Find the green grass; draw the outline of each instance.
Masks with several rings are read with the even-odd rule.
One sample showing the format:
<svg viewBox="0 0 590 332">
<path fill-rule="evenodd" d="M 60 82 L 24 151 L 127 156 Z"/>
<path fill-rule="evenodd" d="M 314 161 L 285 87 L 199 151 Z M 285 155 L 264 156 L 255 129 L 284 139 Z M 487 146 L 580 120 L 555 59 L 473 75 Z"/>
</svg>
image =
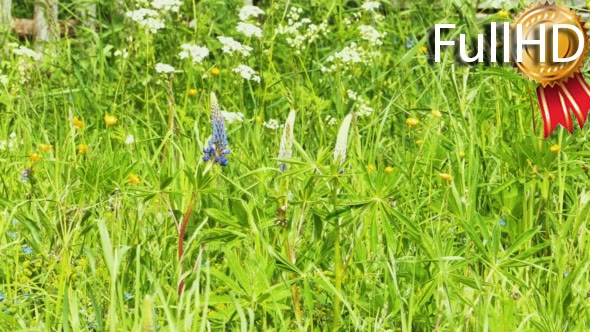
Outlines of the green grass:
<svg viewBox="0 0 590 332">
<path fill-rule="evenodd" d="M 241 1 L 184 1 L 179 14 L 166 15 L 166 28 L 152 36 L 124 17 L 124 11 L 135 9 L 130 2 L 118 11 L 109 0 L 100 4 L 97 32 L 78 25 L 76 38 L 61 38 L 40 63 L 24 67 L 6 45 L 17 37 L 4 33 L 0 66 L 10 83 L 0 86 L 0 138 L 15 145 L 0 151 L 0 331 L 84 331 L 312 330 L 584 331 L 590 329 L 589 137 L 588 128 L 569 134 L 562 127 L 547 139 L 542 139 L 542 126 L 533 85 L 508 67 L 456 66 L 450 53 L 441 64 L 430 65 L 420 47 L 426 43 L 426 33 L 436 23 L 457 23 L 457 32 L 477 33 L 481 25 L 472 8 L 449 1 L 407 1 L 404 10 L 381 2 L 381 20 L 360 9 L 356 1 L 292 1 L 315 25 L 327 21 L 328 31 L 297 53 L 277 31 L 289 12 L 284 1 L 264 1 L 263 38 L 246 38 L 235 31 Z M 243 123 L 227 124 L 231 152 L 227 168 L 202 160 L 202 150 L 211 135 L 209 93 L 215 92 L 223 109 L 246 114 Z M 353 42 L 380 54 L 373 60 L 324 73 L 329 57 Z M 358 112 L 361 102 L 373 108 L 371 115 L 353 117 L 345 162 L 341 167 L 332 157 L 339 125 L 349 112 Z M 282 132 L 262 125 L 272 118 L 283 124 L 291 108 L 296 110 L 292 158 L 277 159 Z M 223 55 L 216 35 L 231 36 L 254 49 L 249 57 Z M 199 66 L 178 58 L 182 42 L 207 46 L 212 52 Z M 381 46 L 372 47 L 360 39 L 357 26 L 363 24 L 387 33 Z M 243 80 L 231 70 L 239 64 L 251 65 L 262 78 L 260 83 Z M 169 63 L 178 70 L 172 77 L 155 72 L 156 62 Z M 104 114 L 116 115 L 118 124 L 106 127 Z M 130 58 L 114 57 L 114 51 L 126 48 Z M 75 115 L 86 124 L 79 130 L 71 123 Z M 186 235 L 179 241 L 179 227 L 187 219 Z M 363 100 L 351 101 L 346 90 L 354 90 Z M 405 124 L 409 117 L 420 120 L 414 128 Z M 21 180 L 24 169 L 32 170 L 27 183 Z M 42 152 L 38 144 L 52 144 L 52 151 Z M 183 242 L 184 254 L 178 262 L 178 243 Z M 79 144 L 88 145 L 88 153 L 78 154 Z M 35 162 L 28 157 L 33 151 L 43 157 Z M 279 172 L 279 161 L 288 163 L 287 171 Z M 138 175 L 140 184 L 131 184 L 130 174 Z M 125 144 L 127 135 L 135 136 L 135 144 Z M 192 29 L 187 24 L 193 16 L 198 24 Z M 213 67 L 220 68 L 220 75 L 210 74 Z M 430 112 L 433 108 L 441 112 L 441 119 Z M 560 152 L 549 150 L 558 143 Z"/>
</svg>

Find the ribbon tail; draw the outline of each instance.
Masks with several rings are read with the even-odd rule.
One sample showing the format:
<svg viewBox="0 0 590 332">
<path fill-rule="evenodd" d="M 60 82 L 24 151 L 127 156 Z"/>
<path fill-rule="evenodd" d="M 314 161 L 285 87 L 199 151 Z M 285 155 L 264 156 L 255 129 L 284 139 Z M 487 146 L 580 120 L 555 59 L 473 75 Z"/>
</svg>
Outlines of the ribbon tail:
<svg viewBox="0 0 590 332">
<path fill-rule="evenodd" d="M 587 119 L 590 108 L 590 88 L 581 73 L 578 73 L 572 78 L 565 83 L 559 84 L 560 92 L 565 98 L 567 108 L 573 111 L 580 127 L 582 129 Z"/>
<path fill-rule="evenodd" d="M 569 99 L 564 98 L 564 94 L 560 86 L 557 85 L 553 87 L 546 87 L 538 86 L 536 91 L 541 112 L 544 124 L 544 137 L 547 138 L 555 129 L 557 125 L 561 125 L 571 133 L 573 133 L 572 119 L 568 110 L 568 105 Z"/>
</svg>

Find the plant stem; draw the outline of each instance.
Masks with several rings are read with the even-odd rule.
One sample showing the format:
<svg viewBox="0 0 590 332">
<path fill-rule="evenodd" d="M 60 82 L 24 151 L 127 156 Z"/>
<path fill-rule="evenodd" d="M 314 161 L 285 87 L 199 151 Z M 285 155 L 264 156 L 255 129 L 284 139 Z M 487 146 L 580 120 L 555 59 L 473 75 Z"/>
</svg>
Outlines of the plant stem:
<svg viewBox="0 0 590 332">
<path fill-rule="evenodd" d="M 184 215 L 179 231 L 178 244 L 178 261 L 180 265 L 180 273 L 182 278 L 183 271 L 182 264 L 182 260 L 184 252 L 184 237 L 186 230 L 187 225 L 191 215 L 196 198 L 196 193 L 193 193 L 185 214 Z M 178 296 L 182 295 L 184 287 L 184 280 L 181 280 L 178 286 Z"/>
<path fill-rule="evenodd" d="M 335 285 L 337 293 L 334 299 L 333 310 L 333 323 L 332 330 L 335 331 L 338 329 L 340 321 L 340 307 L 341 303 L 339 295 L 341 292 L 342 270 L 342 265 L 340 247 L 340 217 L 336 221 L 335 229 L 334 242 L 334 265 Z M 333 205 L 333 209 L 336 210 L 337 208 L 337 188 L 338 180 L 339 179 L 335 178 L 332 193 Z"/>
</svg>

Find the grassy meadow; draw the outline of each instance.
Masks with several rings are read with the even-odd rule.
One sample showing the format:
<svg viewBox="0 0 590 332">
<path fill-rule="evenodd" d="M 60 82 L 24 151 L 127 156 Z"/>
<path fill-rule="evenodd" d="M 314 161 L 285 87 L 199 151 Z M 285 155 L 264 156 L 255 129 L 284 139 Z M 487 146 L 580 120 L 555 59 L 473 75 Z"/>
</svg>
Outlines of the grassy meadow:
<svg viewBox="0 0 590 332">
<path fill-rule="evenodd" d="M 47 46 L 2 30 L 0 43 L 0 331 L 590 331 L 590 131 L 576 127 L 572 136 L 561 127 L 545 140 L 534 85 L 508 66 L 459 66 L 448 51 L 440 64 L 429 64 L 428 31 L 436 23 L 457 23 L 456 33 L 477 34 L 486 22 L 511 21 L 515 13 L 504 10 L 480 17 L 469 1 L 392 1 L 330 0 L 261 1 L 255 9 L 238 0 L 99 1 L 94 25 L 85 25 L 79 9 L 86 1 L 59 1 L 59 19 L 75 18 L 74 36 L 63 36 Z M 34 1 L 13 1 L 15 17 L 31 17 Z"/>
</svg>

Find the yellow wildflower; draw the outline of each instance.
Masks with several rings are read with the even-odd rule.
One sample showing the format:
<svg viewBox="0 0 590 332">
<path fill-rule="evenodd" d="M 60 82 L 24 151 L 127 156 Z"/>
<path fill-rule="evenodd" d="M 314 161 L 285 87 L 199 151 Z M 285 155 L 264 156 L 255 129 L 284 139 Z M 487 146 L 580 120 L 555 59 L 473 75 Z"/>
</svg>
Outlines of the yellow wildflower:
<svg viewBox="0 0 590 332">
<path fill-rule="evenodd" d="M 553 152 L 557 153 L 557 152 L 561 151 L 561 148 L 559 144 L 555 144 L 550 147 L 550 151 Z"/>
<path fill-rule="evenodd" d="M 128 178 L 130 183 L 136 185 L 140 183 L 141 181 L 138 175 L 133 173 L 131 173 Z"/>
<path fill-rule="evenodd" d="M 368 172 L 373 172 L 377 169 L 376 168 L 373 164 L 369 164 L 367 167 Z"/>
<path fill-rule="evenodd" d="M 89 149 L 87 145 L 83 144 L 79 144 L 78 147 L 78 152 L 79 154 L 83 154 L 87 153 L 88 149 Z"/>
<path fill-rule="evenodd" d="M 258 123 L 262 123 L 263 119 L 261 116 L 256 116 L 256 122 Z"/>
<path fill-rule="evenodd" d="M 432 109 L 431 111 L 431 115 L 437 118 L 442 118 L 442 114 L 439 110 L 435 109 Z"/>
<path fill-rule="evenodd" d="M 219 75 L 220 73 L 220 69 L 217 67 L 213 67 L 211 70 L 211 74 L 215 76 Z"/>
<path fill-rule="evenodd" d="M 420 121 L 416 118 L 410 117 L 411 118 L 407 118 L 406 123 L 409 127 L 414 127 L 418 125 Z"/>
<path fill-rule="evenodd" d="M 427 46 L 424 45 L 420 47 L 419 50 L 420 53 L 425 54 L 428 50 Z"/>
<path fill-rule="evenodd" d="M 29 155 L 29 159 L 34 162 L 40 161 L 42 158 L 43 157 L 39 154 L 32 152 Z"/>
<path fill-rule="evenodd" d="M 510 16 L 510 11 L 506 10 L 507 9 L 503 9 L 497 12 L 498 17 L 502 18 L 503 19 L 508 19 Z"/>
<path fill-rule="evenodd" d="M 52 150 L 52 145 L 48 144 L 39 144 L 39 148 L 44 152 L 48 152 Z"/>
<path fill-rule="evenodd" d="M 445 180 L 449 182 L 453 180 L 453 179 L 452 175 L 451 175 L 447 173 L 440 173 L 439 176 L 442 180 Z"/>
<path fill-rule="evenodd" d="M 459 157 L 461 158 L 465 158 L 465 152 L 464 151 L 460 151 L 459 153 Z"/>
<path fill-rule="evenodd" d="M 385 168 L 385 172 L 388 174 L 392 174 L 394 170 L 394 168 L 390 166 L 388 166 Z"/>
<path fill-rule="evenodd" d="M 77 129 L 80 129 L 84 127 L 85 123 L 81 120 L 76 116 L 75 116 L 72 121 L 73 126 Z"/>
<path fill-rule="evenodd" d="M 417 140 L 416 143 L 416 144 L 420 146 L 425 142 L 422 140 Z"/>
<path fill-rule="evenodd" d="M 117 124 L 118 120 L 119 119 L 115 116 L 110 114 L 105 114 L 104 117 L 104 121 L 107 126 L 113 126 Z"/>
<path fill-rule="evenodd" d="M 188 91 L 188 95 L 192 97 L 196 96 L 197 94 L 197 89 L 195 88 L 190 88 Z"/>
</svg>

